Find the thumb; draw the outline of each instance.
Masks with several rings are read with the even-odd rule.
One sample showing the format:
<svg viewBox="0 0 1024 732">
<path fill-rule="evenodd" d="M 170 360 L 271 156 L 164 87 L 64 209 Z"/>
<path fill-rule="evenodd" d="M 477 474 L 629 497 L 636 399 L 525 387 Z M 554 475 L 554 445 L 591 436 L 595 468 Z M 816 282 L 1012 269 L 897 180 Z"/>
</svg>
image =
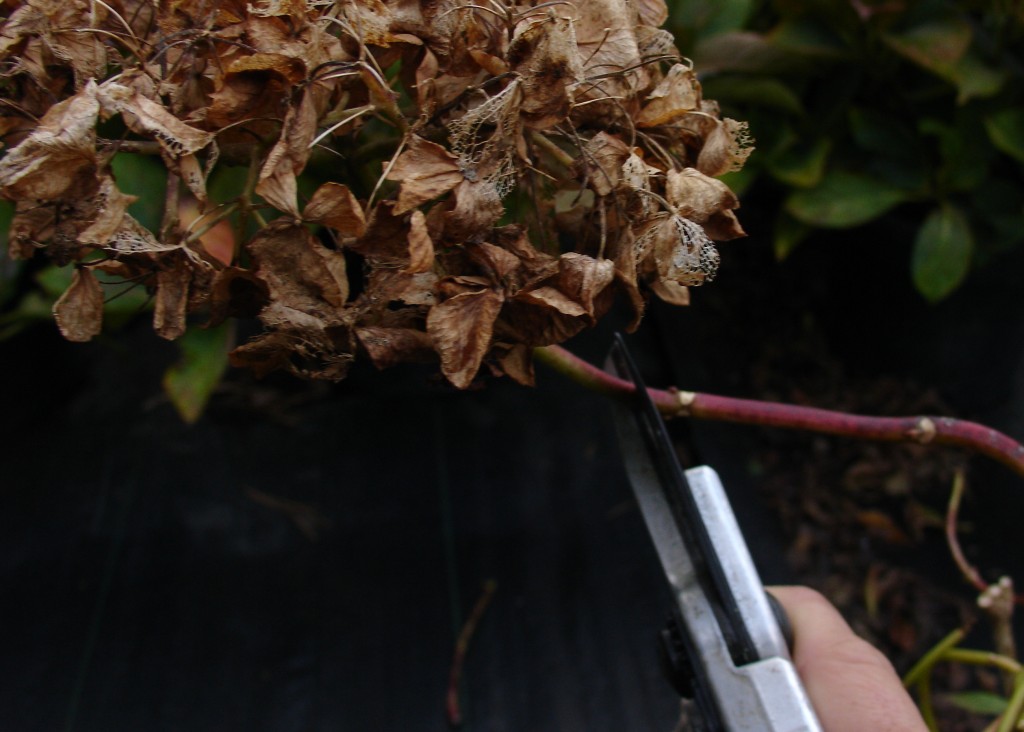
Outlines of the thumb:
<svg viewBox="0 0 1024 732">
<path fill-rule="evenodd" d="M 904 732 L 925 732 L 926 727 L 920 714 L 888 659 L 874 647 L 856 635 L 835 608 L 819 592 L 803 587 L 773 587 L 768 590 L 786 610 L 794 631 L 793 660 L 825 732 L 897 731 Z"/>
</svg>

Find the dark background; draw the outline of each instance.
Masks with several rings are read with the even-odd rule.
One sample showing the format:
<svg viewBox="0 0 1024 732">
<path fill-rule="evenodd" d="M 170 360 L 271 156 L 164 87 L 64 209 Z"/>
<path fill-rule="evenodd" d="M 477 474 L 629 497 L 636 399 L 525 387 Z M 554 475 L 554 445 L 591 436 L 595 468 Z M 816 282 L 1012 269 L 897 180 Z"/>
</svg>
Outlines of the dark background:
<svg viewBox="0 0 1024 732">
<path fill-rule="evenodd" d="M 444 703 L 455 636 L 488 579 L 498 587 L 468 651 L 462 699 L 468 730 L 670 730 L 676 718 L 676 701 L 656 670 L 654 636 L 668 609 L 661 573 L 624 479 L 606 402 L 543 368 L 535 390 L 490 380 L 480 389 L 458 394 L 438 381 L 431 369 L 357 370 L 337 387 L 232 373 L 198 425 L 184 426 L 160 392 L 159 377 L 175 354 L 142 323 L 86 346 L 65 344 L 47 324 L 0 345 L 6 418 L 0 450 L 0 578 L 4 638 L 0 660 L 0 728 L 7 730 L 446 730 Z M 907 284 L 908 247 L 896 221 L 823 243 L 807 242 L 781 267 L 762 238 L 756 210 L 744 222 L 753 238 L 724 245 L 720 280 L 694 294 L 694 305 L 684 311 L 655 306 L 631 344 L 650 383 L 743 396 L 772 396 L 771 384 L 812 382 L 821 362 L 841 363 L 852 383 L 895 374 L 938 391 L 958 416 L 980 419 L 1023 439 L 1022 252 L 1006 255 L 937 307 L 926 306 Z M 766 582 L 801 579 L 787 566 L 784 535 L 750 459 L 766 435 L 753 427 L 677 422 L 671 427 L 688 459 L 708 462 L 721 472 Z M 984 518 L 993 546 L 971 546 L 972 556 L 1011 565 L 1006 548 L 1020 515 L 1019 480 L 979 458 L 971 461 L 973 497 L 966 510 Z M 599 364 L 617 324 L 615 318 L 568 345 Z M 967 597 L 941 550 L 920 563 Z M 785 460 L 792 464 L 816 443 L 799 437 Z"/>
</svg>

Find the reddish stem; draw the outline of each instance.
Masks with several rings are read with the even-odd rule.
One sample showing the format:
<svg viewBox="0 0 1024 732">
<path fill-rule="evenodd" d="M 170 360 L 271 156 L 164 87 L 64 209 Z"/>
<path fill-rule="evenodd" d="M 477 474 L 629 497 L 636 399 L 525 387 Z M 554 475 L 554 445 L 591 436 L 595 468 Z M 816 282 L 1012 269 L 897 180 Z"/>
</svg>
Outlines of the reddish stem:
<svg viewBox="0 0 1024 732">
<path fill-rule="evenodd" d="M 491 601 L 497 589 L 497 583 L 493 580 L 488 580 L 485 584 L 481 595 L 477 601 L 469 617 L 463 626 L 456 641 L 446 697 L 446 708 L 448 723 L 451 728 L 457 728 L 461 726 L 463 721 L 459 697 L 462 672 L 469 644 L 483 615 Z"/>
<path fill-rule="evenodd" d="M 657 408 L 667 417 L 680 416 L 806 430 L 855 438 L 885 441 L 906 441 L 960 446 L 974 450 L 1001 462 L 1024 478 L 1024 446 L 1002 433 L 977 423 L 946 417 L 927 416 L 907 417 L 882 417 L 858 415 L 816 408 L 682 391 L 653 389 L 648 390 Z M 535 353 L 539 359 L 586 387 L 611 396 L 623 396 L 635 391 L 632 384 L 607 373 L 560 347 L 554 345 L 536 349 Z"/>
</svg>

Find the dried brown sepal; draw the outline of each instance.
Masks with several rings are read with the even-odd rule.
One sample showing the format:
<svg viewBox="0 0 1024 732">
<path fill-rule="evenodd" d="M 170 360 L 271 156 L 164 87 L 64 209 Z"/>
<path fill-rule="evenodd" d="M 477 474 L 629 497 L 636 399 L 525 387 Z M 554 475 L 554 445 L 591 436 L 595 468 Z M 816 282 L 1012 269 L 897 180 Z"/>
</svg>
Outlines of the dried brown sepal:
<svg viewBox="0 0 1024 732">
<path fill-rule="evenodd" d="M 504 300 L 503 293 L 488 287 L 480 287 L 476 289 L 467 289 L 432 307 L 427 317 L 427 330 L 440 357 L 442 371 L 448 380 L 458 388 L 467 388 L 476 376 L 485 355 L 490 347 L 494 324 Z"/>
<path fill-rule="evenodd" d="M 276 208 L 297 218 L 299 214 L 297 202 L 297 175 L 302 172 L 309 158 L 311 143 L 316 134 L 317 112 L 313 95 L 308 89 L 302 96 L 299 103 L 289 108 L 284 120 L 280 136 L 263 165 L 255 191 Z"/>
<path fill-rule="evenodd" d="M 648 96 L 645 104 L 635 121 L 638 127 L 647 128 L 665 125 L 689 114 L 699 108 L 701 93 L 700 86 L 691 67 L 681 64 L 675 64 L 662 80 Z"/>
<path fill-rule="evenodd" d="M 577 175 L 592 188 L 598 196 L 607 196 L 617 188 L 622 178 L 623 165 L 631 154 L 629 147 L 617 137 L 601 131 L 588 141 L 575 165 Z"/>
<path fill-rule="evenodd" d="M 175 340 L 185 333 L 189 288 L 192 273 L 189 260 L 184 256 L 176 256 L 166 261 L 156 275 L 157 290 L 154 299 L 154 311 L 153 322 L 155 331 L 162 339 Z"/>
<path fill-rule="evenodd" d="M 449 152 L 444 146 L 428 141 L 417 135 L 410 135 L 406 148 L 398 158 L 387 174 L 386 179 L 401 182 L 394 214 L 398 215 L 409 211 L 450 191 L 463 181 L 464 177 L 456 156 Z"/>
<path fill-rule="evenodd" d="M 102 329 L 103 303 L 104 299 L 101 285 L 88 267 L 76 267 L 69 286 L 53 306 L 53 314 L 61 334 L 68 340 L 74 342 L 87 342 L 100 333 Z"/>
<path fill-rule="evenodd" d="M 522 100 L 520 111 L 527 126 L 537 129 L 546 129 L 565 121 L 573 100 L 572 90 L 583 76 L 582 62 L 571 22 L 567 17 L 549 17 L 533 15 L 518 24 L 509 49 L 508 62 L 511 68 L 522 79 Z"/>
<path fill-rule="evenodd" d="M 275 221 L 259 232 L 246 247 L 257 263 L 256 275 L 266 283 L 272 302 L 316 317 L 328 322 L 336 320 L 338 311 L 348 299 L 349 289 L 345 259 L 341 253 L 329 250 L 317 241 L 304 226 L 284 221 Z"/>
<path fill-rule="evenodd" d="M 718 121 L 706 138 L 697 160 L 696 167 L 702 173 L 709 176 L 718 176 L 741 169 L 754 148 L 746 124 L 726 118 Z"/>
<path fill-rule="evenodd" d="M 52 106 L 27 138 L 8 152 L 0 162 L 0 192 L 12 201 L 51 201 L 80 189 L 96 172 L 95 129 L 99 112 L 96 83 L 90 83 L 77 94 Z"/>
<path fill-rule="evenodd" d="M 434 245 L 428 229 L 425 216 L 422 212 L 417 210 L 410 216 L 408 237 L 409 253 L 409 261 L 404 271 L 411 274 L 429 272 L 433 269 L 435 257 Z"/>
<path fill-rule="evenodd" d="M 414 361 L 428 361 L 436 357 L 431 337 L 425 332 L 411 328 L 360 327 L 355 330 L 356 336 L 377 369 L 389 368 L 400 363 Z"/>
<path fill-rule="evenodd" d="M 120 113 L 126 124 L 135 132 L 145 135 L 152 135 L 171 156 L 175 158 L 195 153 L 206 147 L 214 139 L 212 134 L 187 124 L 172 114 L 166 107 L 144 96 L 136 89 L 117 83 L 107 83 L 99 88 L 98 99 L 105 114 Z"/>
<path fill-rule="evenodd" d="M 498 376 L 507 376 L 522 385 L 531 387 L 535 385 L 535 372 L 533 358 L 533 348 L 520 344 L 513 345 L 501 343 L 496 343 L 492 350 L 491 372 Z"/>
<path fill-rule="evenodd" d="M 318 188 L 303 210 L 302 217 L 305 221 L 321 224 L 333 229 L 343 236 L 352 237 L 362 236 L 366 230 L 366 218 L 361 206 L 348 187 L 342 183 L 326 182 Z"/>
</svg>

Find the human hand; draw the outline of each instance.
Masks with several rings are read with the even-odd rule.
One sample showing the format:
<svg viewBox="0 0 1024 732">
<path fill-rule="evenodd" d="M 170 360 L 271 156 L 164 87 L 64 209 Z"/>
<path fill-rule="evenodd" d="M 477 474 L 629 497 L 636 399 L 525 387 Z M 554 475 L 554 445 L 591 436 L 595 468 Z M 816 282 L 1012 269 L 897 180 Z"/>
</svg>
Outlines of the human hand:
<svg viewBox="0 0 1024 732">
<path fill-rule="evenodd" d="M 770 587 L 769 591 L 785 609 L 792 625 L 794 637 L 793 661 L 825 732 L 926 732 L 925 723 L 890 662 L 881 652 L 855 634 L 836 609 L 819 592 L 803 587 Z"/>
</svg>

